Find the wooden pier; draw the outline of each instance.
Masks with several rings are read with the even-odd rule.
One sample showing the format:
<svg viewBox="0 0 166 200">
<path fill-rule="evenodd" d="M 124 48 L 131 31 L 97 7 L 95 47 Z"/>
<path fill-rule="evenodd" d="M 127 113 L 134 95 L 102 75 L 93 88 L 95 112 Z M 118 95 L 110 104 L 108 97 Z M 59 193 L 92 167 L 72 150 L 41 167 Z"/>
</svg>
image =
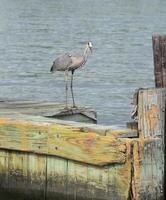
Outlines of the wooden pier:
<svg viewBox="0 0 166 200">
<path fill-rule="evenodd" d="M 35 116 L 40 116 L 69 121 L 83 122 L 88 123 L 92 123 L 96 124 L 97 122 L 97 114 L 94 110 L 90 108 L 81 107 L 71 108 L 73 107 L 65 108 L 64 104 L 60 104 L 52 102 L 45 102 L 25 101 L 18 101 L 6 100 L 2 100 L 1 99 L 0 104 L 1 115 L 5 115 L 3 116 L 9 115 L 11 118 L 11 114 L 15 114 L 16 116 L 16 113 L 21 114 Z"/>
<path fill-rule="evenodd" d="M 0 195 L 4 199 L 60 200 L 157 200 L 164 199 L 164 179 L 165 129 L 165 113 L 166 88 L 148 88 L 146 89 L 139 89 L 137 95 L 135 121 L 136 126 L 128 128 L 120 128 L 112 126 L 103 126 L 92 124 L 65 121 L 56 119 L 48 116 L 54 116 L 53 105 L 47 110 L 48 104 L 40 105 L 28 102 L 6 102 L 2 101 L 0 104 Z M 95 114 L 90 111 L 90 115 L 84 112 L 84 116 L 95 120 Z M 154 51 L 159 48 L 155 44 Z M 155 35 L 155 42 L 157 40 Z"/>
</svg>

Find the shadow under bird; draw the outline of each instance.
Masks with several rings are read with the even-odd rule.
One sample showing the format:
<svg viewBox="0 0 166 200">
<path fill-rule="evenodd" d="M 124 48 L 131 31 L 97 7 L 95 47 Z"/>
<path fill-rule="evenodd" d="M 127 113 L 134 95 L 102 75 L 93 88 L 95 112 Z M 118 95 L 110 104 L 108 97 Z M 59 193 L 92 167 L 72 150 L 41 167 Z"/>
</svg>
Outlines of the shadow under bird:
<svg viewBox="0 0 166 200">
<path fill-rule="evenodd" d="M 68 53 L 66 53 L 63 55 L 55 59 L 52 66 L 50 70 L 50 72 L 63 71 L 65 76 L 66 88 L 66 108 L 68 108 L 68 72 L 71 72 L 71 82 L 70 86 L 71 90 L 73 105 L 73 107 L 76 107 L 75 102 L 73 91 L 73 78 L 75 70 L 85 65 L 89 56 L 92 52 L 92 49 L 93 47 L 91 42 L 88 42 L 82 54 L 83 55 L 80 55 L 77 53 L 72 54 Z"/>
</svg>

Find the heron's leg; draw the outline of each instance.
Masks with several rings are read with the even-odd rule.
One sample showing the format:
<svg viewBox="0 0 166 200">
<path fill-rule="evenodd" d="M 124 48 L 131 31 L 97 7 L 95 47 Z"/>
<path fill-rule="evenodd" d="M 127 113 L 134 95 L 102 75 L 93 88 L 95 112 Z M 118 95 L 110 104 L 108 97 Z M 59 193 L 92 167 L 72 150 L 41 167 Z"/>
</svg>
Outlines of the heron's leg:
<svg viewBox="0 0 166 200">
<path fill-rule="evenodd" d="M 68 108 L 68 70 L 66 70 L 64 74 L 65 76 L 65 84 L 66 82 L 65 90 L 66 104 L 66 108 Z"/>
<path fill-rule="evenodd" d="M 72 73 L 71 78 L 71 83 L 70 88 L 71 86 L 71 91 L 73 103 L 73 107 L 76 107 L 74 98 L 73 87 L 73 81 L 74 71 L 76 70 L 72 70 L 71 73 Z"/>
</svg>

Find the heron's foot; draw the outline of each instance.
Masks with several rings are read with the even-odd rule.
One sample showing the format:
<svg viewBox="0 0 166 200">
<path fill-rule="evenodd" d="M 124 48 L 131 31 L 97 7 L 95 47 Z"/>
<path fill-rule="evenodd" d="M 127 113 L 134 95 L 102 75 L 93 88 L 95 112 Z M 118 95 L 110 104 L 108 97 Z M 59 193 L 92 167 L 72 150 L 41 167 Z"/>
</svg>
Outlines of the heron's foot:
<svg viewBox="0 0 166 200">
<path fill-rule="evenodd" d="M 79 108 L 74 104 L 72 107 L 72 108 L 77 109 Z"/>
<path fill-rule="evenodd" d="M 64 110 L 70 110 L 70 108 L 66 105 L 64 108 Z"/>
</svg>

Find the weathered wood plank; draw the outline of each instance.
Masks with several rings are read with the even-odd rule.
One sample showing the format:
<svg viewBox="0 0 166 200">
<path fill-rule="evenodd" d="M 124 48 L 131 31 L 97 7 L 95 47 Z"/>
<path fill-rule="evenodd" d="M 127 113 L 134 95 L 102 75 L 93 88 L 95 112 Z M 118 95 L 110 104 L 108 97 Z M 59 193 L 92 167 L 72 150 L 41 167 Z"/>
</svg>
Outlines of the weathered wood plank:
<svg viewBox="0 0 166 200">
<path fill-rule="evenodd" d="M 81 164 L 77 162 L 72 161 L 68 161 L 67 174 L 67 194 L 68 200 L 87 199 L 87 164 Z"/>
<path fill-rule="evenodd" d="M 134 144 L 134 149 L 135 149 L 133 162 L 134 170 L 133 179 L 132 177 L 133 183 L 134 194 L 136 198 L 136 199 L 140 200 L 147 199 L 154 200 L 159 199 L 163 199 L 163 192 L 164 188 L 163 184 L 164 172 L 164 164 L 163 147 L 162 140 L 159 138 L 152 138 L 154 139 L 150 139 L 140 140 L 140 142 Z"/>
<path fill-rule="evenodd" d="M 109 198 L 108 195 L 108 183 L 109 171 L 109 167 L 102 168 L 96 168 L 94 171 L 94 168 L 90 167 L 88 167 L 88 192 L 89 196 L 93 199 L 97 199 L 101 200 L 102 199 L 104 200 Z"/>
<path fill-rule="evenodd" d="M 157 36 L 153 36 L 152 39 L 153 45 L 153 49 L 154 65 L 154 69 L 155 79 L 155 83 L 156 87 L 163 87 L 163 79 L 162 72 L 161 57 L 161 53 L 160 44 L 159 37 Z"/>
<path fill-rule="evenodd" d="M 9 166 L 8 167 L 9 163 L 8 160 L 9 154 L 8 156 L 8 151 L 4 150 L 0 150 L 0 192 L 2 192 L 6 190 L 4 189 L 8 189 L 8 185 L 9 183 L 8 178 L 9 170 L 8 172 Z"/>
<path fill-rule="evenodd" d="M 135 130 L 127 128 L 125 129 L 108 129 L 106 132 L 106 136 L 113 136 L 119 138 L 137 138 L 138 136 L 138 130 Z"/>
<path fill-rule="evenodd" d="M 25 121 L 29 122 L 46 123 L 52 124 L 53 123 L 60 124 L 65 126 L 67 125 L 76 127 L 80 129 L 80 132 L 85 133 L 90 133 L 88 132 L 95 133 L 96 133 L 100 135 L 115 135 L 116 132 L 116 137 L 136 137 L 137 134 L 136 131 L 128 128 L 127 129 L 124 127 L 118 127 L 113 125 L 107 126 L 86 123 L 71 121 L 66 121 L 57 119 L 50 117 L 45 117 L 36 115 L 24 114 L 20 113 L 19 110 L 15 109 L 15 108 L 12 101 L 12 109 L 6 105 L 5 109 L 0 109 L 0 115 L 4 117 L 2 118 L 14 120 L 19 119 L 25 120 Z M 0 105 L 1 107 L 1 103 Z"/>
<path fill-rule="evenodd" d="M 86 133 L 82 134 L 79 129 L 69 126 L 64 126 L 56 124 L 38 124 L 30 122 L 19 120 L 10 120 L 0 119 L 0 148 L 18 150 L 20 151 L 33 152 L 41 154 L 54 155 L 62 157 L 69 159 L 96 165 L 106 165 L 110 163 L 124 163 L 126 158 L 125 151 L 126 153 L 126 147 L 125 143 L 111 136 L 101 136 L 95 133 Z"/>
<path fill-rule="evenodd" d="M 64 159 L 51 156 L 47 156 L 47 177 L 46 188 L 47 191 L 46 195 L 47 199 L 52 200 L 60 200 L 63 198 L 64 200 L 67 199 L 67 173 L 68 161 Z"/>
<path fill-rule="evenodd" d="M 138 127 L 140 136 L 147 137 L 163 136 L 164 134 L 164 126 L 165 122 L 164 121 L 165 105 L 166 89 L 141 89 L 143 90 L 139 90 L 138 110 Z"/>
<path fill-rule="evenodd" d="M 42 200 L 46 199 L 45 198 L 46 182 L 45 183 L 46 175 L 46 158 L 45 156 L 29 154 L 15 151 L 9 151 L 8 156 L 9 154 L 8 161 L 8 174 L 9 172 L 8 179 L 8 187 L 7 191 L 12 195 L 13 194 L 17 196 L 22 198 L 25 196 L 30 199 L 34 199 L 38 198 Z"/>
<path fill-rule="evenodd" d="M 44 155 L 39 155 L 33 154 L 29 153 L 31 154 L 27 154 L 27 159 L 28 157 L 27 163 L 28 163 L 27 167 L 28 175 L 28 182 L 26 188 L 27 186 L 28 193 L 29 199 L 36 199 L 45 200 L 46 198 L 46 188 L 47 190 L 46 184 L 47 186 L 46 182 L 47 176 L 46 172 L 47 164 L 47 157 Z"/>
<path fill-rule="evenodd" d="M 113 167 L 115 168 L 110 167 L 109 170 L 109 175 L 108 192 L 108 196 L 110 196 L 112 197 L 111 200 L 117 200 L 115 199 L 121 200 L 128 199 L 129 195 L 130 185 L 130 171 L 129 173 L 125 173 L 128 171 L 127 167 L 125 172 L 124 170 L 124 177 L 121 175 L 117 173 L 123 169 L 119 166 L 117 165 Z M 127 176 L 127 175 L 129 175 L 128 179 Z M 122 191 L 122 187 L 123 189 L 123 194 Z"/>
<path fill-rule="evenodd" d="M 99 128 L 99 126 L 86 126 L 79 124 L 72 126 L 65 124 L 56 124 L 50 119 L 44 120 L 43 118 L 27 116 L 22 120 L 16 120 L 13 113 L 13 119 L 0 119 L 0 151 L 6 158 L 0 157 L 0 183 L 5 180 L 6 189 L 11 193 L 15 190 L 19 193 L 29 198 L 50 200 L 57 199 L 77 199 L 82 200 L 86 199 L 101 200 L 123 200 L 132 199 L 136 200 L 143 199 L 155 199 L 162 198 L 163 194 L 163 182 L 164 156 L 162 138 L 163 140 L 165 118 L 163 118 L 165 110 L 165 95 L 166 93 L 164 89 L 149 89 L 145 90 L 141 90 L 139 94 L 139 100 L 138 113 L 139 119 L 138 123 L 139 129 L 139 137 L 130 139 L 126 138 L 116 139 L 120 137 L 130 137 L 130 130 L 118 130 L 107 127 Z M 23 115 L 17 115 L 18 119 Z M 8 172 L 4 176 L 4 170 Z M 19 150 L 19 153 L 13 150 Z M 9 184 L 8 180 L 12 181 Z M 9 151 L 3 149 L 9 149 Z"/>
<path fill-rule="evenodd" d="M 26 190 L 28 181 L 27 168 L 27 155 L 25 155 L 20 152 L 10 152 L 8 155 L 8 174 L 9 172 L 8 179 L 8 185 L 10 193 L 14 193 L 18 194 L 23 192 L 20 191 L 24 190 L 25 193 L 29 193 Z"/>
<path fill-rule="evenodd" d="M 135 180 L 137 181 L 136 186 L 137 192 L 136 190 L 136 195 L 138 199 L 149 199 L 153 200 L 158 199 L 163 199 L 163 190 L 164 186 L 163 182 L 164 176 L 164 150 L 165 120 L 165 109 L 166 89 L 162 88 L 156 89 L 145 89 L 139 91 L 138 112 L 138 119 L 139 134 L 140 136 L 138 140 L 138 152 L 133 155 L 139 154 L 140 158 L 140 162 L 134 165 L 135 174 L 139 174 Z"/>
<path fill-rule="evenodd" d="M 143 150 L 142 157 L 140 183 L 140 195 L 139 195 L 141 198 L 145 196 L 146 197 L 148 197 L 148 199 L 161 199 L 163 195 L 163 187 L 164 167 L 164 161 L 162 144 L 162 140 L 160 139 L 155 139 L 151 141 L 146 141 Z"/>
<path fill-rule="evenodd" d="M 60 200 L 62 199 L 71 200 L 69 199 L 84 200 L 90 199 L 95 200 L 116 200 L 114 199 L 123 200 L 127 200 L 128 196 L 128 192 L 130 188 L 130 162 L 127 161 L 125 165 L 119 165 L 114 164 L 109 166 L 103 167 L 99 167 L 91 165 L 76 162 L 56 157 L 57 156 L 46 156 L 23 152 L 19 153 L 16 151 L 0 150 L 0 155 L 3 155 L 5 153 L 6 160 L 3 159 L 0 163 L 0 184 L 4 179 L 4 171 L 7 175 L 7 181 L 4 185 L 5 196 L 11 196 L 7 199 L 21 199 L 30 200 L 28 199 L 53 200 L 53 199 Z M 6 152 L 9 154 L 9 158 L 7 157 Z M 8 172 L 10 176 L 8 182 Z M 111 177 L 115 177 L 113 178 L 110 180 Z"/>
<path fill-rule="evenodd" d="M 0 193 L 2 198 L 11 200 L 14 199 L 36 199 L 45 200 L 46 198 L 46 192 L 45 194 L 46 186 L 46 156 L 32 154 L 28 154 L 24 152 L 13 151 L 9 150 L 4 150 L 0 149 L 0 183 L 2 183 L 0 186 Z"/>
<path fill-rule="evenodd" d="M 72 121 L 91 123 L 96 123 L 97 121 L 97 115 L 95 111 L 91 108 L 87 108 L 83 107 L 76 108 L 64 109 L 65 106 L 62 104 L 55 103 L 51 102 L 42 102 L 22 101 L 1 101 L 0 104 L 0 113 L 7 112 L 15 112 L 27 115 L 41 116 L 48 117 L 65 120 Z"/>
<path fill-rule="evenodd" d="M 118 200 L 130 199 L 130 197 L 129 193 L 131 189 L 131 170 L 132 166 L 131 157 L 130 147 L 132 142 L 130 139 L 125 139 L 127 147 L 127 156 L 128 154 L 126 161 L 123 165 L 114 165 L 114 167 L 110 166 L 109 168 L 108 185 L 108 196 L 112 195 L 111 196 L 113 200 L 119 199 Z M 123 189 L 123 193 L 122 191 Z"/>
</svg>

